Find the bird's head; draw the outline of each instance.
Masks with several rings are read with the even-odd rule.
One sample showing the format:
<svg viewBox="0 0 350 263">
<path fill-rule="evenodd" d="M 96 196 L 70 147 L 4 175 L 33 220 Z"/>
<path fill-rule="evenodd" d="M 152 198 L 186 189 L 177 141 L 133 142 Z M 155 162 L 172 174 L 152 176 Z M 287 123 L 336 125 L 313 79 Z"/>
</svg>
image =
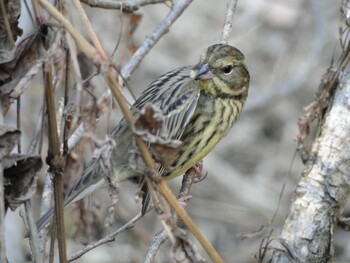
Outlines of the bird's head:
<svg viewBox="0 0 350 263">
<path fill-rule="evenodd" d="M 217 44 L 211 46 L 202 54 L 199 62 L 192 70 L 191 77 L 199 82 L 201 89 L 210 94 L 224 98 L 232 98 L 236 97 L 245 99 L 248 92 L 249 82 L 250 76 L 244 61 L 245 57 L 237 48 L 223 44 Z"/>
</svg>

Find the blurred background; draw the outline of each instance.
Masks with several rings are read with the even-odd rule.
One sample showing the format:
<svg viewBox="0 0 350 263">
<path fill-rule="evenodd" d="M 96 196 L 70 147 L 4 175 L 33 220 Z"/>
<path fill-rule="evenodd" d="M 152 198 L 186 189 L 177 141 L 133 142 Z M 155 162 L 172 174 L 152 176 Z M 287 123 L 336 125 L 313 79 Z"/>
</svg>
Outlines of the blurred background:
<svg viewBox="0 0 350 263">
<path fill-rule="evenodd" d="M 336 62 L 340 51 L 338 28 L 340 21 L 339 9 L 342 1 L 295 0 L 291 1 L 265 0 L 240 0 L 237 6 L 229 43 L 244 52 L 251 77 L 250 93 L 243 112 L 237 124 L 204 161 L 204 171 L 209 174 L 205 180 L 193 186 L 188 211 L 200 228 L 216 248 L 226 262 L 257 262 L 255 256 L 263 239 L 273 230 L 273 235 L 278 236 L 288 211 L 293 192 L 303 167 L 299 155 L 293 159 L 296 149 L 296 139 L 298 134 L 297 119 L 304 113 L 303 108 L 312 101 L 322 76 L 330 65 L 334 53 Z M 137 96 L 146 88 L 149 83 L 162 74 L 175 68 L 196 63 L 203 50 L 210 45 L 220 41 L 227 1 L 203 1 L 195 0 L 149 53 L 132 75 L 128 84 Z M 101 190 L 82 203 L 67 209 L 67 230 L 69 255 L 82 248 L 84 243 L 98 239 L 120 226 L 139 212 L 140 204 L 135 202 L 136 185 L 126 182 L 121 185 L 120 199 L 116 209 L 116 216 L 109 220 L 108 207 L 111 203 L 107 191 Z M 164 3 L 140 8 L 136 13 L 142 16 L 121 15 L 120 11 L 85 7 L 94 28 L 109 55 L 119 42 L 114 58 L 115 63 L 122 67 L 130 56 L 130 50 L 137 47 L 144 40 L 169 12 L 169 8 Z M 124 232 L 113 242 L 104 245 L 86 254 L 75 262 L 142 262 L 152 238 L 162 227 L 154 212 L 150 212 L 131 229 Z M 10 262 L 25 262 L 30 260 L 28 243 L 23 241 L 24 227 L 17 211 L 7 213 L 7 248 Z M 42 99 L 42 86 L 39 78 L 22 97 L 23 108 L 22 122 L 23 130 L 27 131 L 22 140 L 25 150 L 34 130 Z M 349 238 L 347 233 L 340 231 L 335 236 L 335 257 L 333 262 L 350 262 Z M 120 117 L 119 109 L 115 108 L 110 113 L 103 116 L 97 129 L 100 138 L 115 125 Z M 275 221 L 258 235 L 242 240 L 240 234 L 253 232 L 269 222 L 277 207 L 282 186 L 286 180 L 286 186 Z M 97 95 L 107 88 L 102 77 L 95 77 L 90 84 Z M 160 250 L 154 262 L 169 262 L 169 241 Z M 13 106 L 6 119 L 8 124 L 14 124 L 16 110 Z M 169 183 L 176 194 L 181 184 L 181 177 Z M 38 214 L 42 181 L 39 186 L 38 195 L 33 199 Z M 77 16 L 71 15 L 76 27 L 82 26 Z M 132 35 L 128 36 L 134 23 L 138 20 L 138 25 Z M 79 221 L 84 206 L 86 223 Z M 198 244 L 192 238 L 203 256 L 207 257 Z M 87 160 L 92 154 L 87 152 Z M 43 168 L 42 177 L 46 174 Z"/>
</svg>

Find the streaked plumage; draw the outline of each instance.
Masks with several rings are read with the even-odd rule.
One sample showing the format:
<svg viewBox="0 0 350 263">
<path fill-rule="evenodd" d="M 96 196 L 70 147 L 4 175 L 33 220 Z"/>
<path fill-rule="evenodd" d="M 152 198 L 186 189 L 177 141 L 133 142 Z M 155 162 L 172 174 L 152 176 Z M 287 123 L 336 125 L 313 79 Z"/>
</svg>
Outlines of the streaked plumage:
<svg viewBox="0 0 350 263">
<path fill-rule="evenodd" d="M 207 155 L 230 129 L 239 116 L 248 93 L 249 81 L 249 73 L 244 62 L 244 55 L 237 49 L 228 45 L 218 44 L 209 47 L 202 55 L 199 62 L 196 66 L 190 66 L 176 69 L 160 77 L 149 86 L 131 108 L 132 112 L 142 109 L 146 104 L 151 103 L 162 111 L 167 132 L 167 139 L 179 139 L 182 143 L 176 159 L 169 167 L 164 168 L 162 175 L 166 180 L 181 175 Z M 116 142 L 112 162 L 115 174 L 121 181 L 135 177 L 135 172 L 129 162 L 132 145 L 133 135 L 127 126 L 125 120 L 121 120 L 118 126 L 109 134 Z M 80 180 L 66 193 L 65 206 L 82 198 L 104 185 L 104 172 L 98 160 L 92 160 L 86 167 Z M 54 210 L 52 209 L 38 221 L 38 229 L 42 228 L 52 216 Z"/>
</svg>

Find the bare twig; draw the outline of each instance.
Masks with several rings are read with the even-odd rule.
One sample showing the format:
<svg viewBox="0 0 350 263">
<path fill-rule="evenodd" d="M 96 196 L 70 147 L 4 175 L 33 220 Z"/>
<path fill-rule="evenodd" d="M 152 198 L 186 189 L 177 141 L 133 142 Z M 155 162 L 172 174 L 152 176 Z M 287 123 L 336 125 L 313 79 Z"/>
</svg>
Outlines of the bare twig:
<svg viewBox="0 0 350 263">
<path fill-rule="evenodd" d="M 70 62 L 70 58 L 71 54 L 68 49 L 66 53 L 66 59 L 65 63 L 66 67 L 65 72 L 64 91 L 64 108 L 66 109 L 68 103 L 69 93 L 69 83 L 71 66 Z M 68 138 L 70 127 L 72 127 L 71 122 L 71 118 L 69 117 L 65 114 L 63 114 L 64 125 L 63 132 L 62 141 L 63 139 L 63 150 L 62 152 L 63 156 L 67 156 L 69 152 L 68 143 Z"/>
<path fill-rule="evenodd" d="M 79 63 L 77 57 L 77 49 L 74 41 L 69 33 L 65 34 L 66 43 L 68 44 L 70 52 L 70 58 L 72 63 L 72 67 L 74 75 L 75 81 L 74 89 L 75 93 L 75 103 L 74 101 L 75 106 L 75 110 L 74 115 L 71 122 L 71 127 L 75 127 L 76 124 L 80 115 L 81 98 L 82 94 L 83 87 L 82 84 L 83 82 L 80 69 Z"/>
<path fill-rule="evenodd" d="M 17 113 L 16 119 L 17 125 L 17 129 L 20 130 L 21 130 L 21 117 L 20 119 L 21 100 L 19 96 L 17 99 L 17 109 L 16 107 Z M 21 141 L 20 139 L 18 145 L 17 149 L 18 153 L 21 153 Z"/>
<path fill-rule="evenodd" d="M 36 230 L 35 221 L 33 215 L 33 209 L 31 208 L 31 204 L 30 200 L 28 200 L 24 203 L 25 205 L 25 217 L 27 220 L 28 227 L 31 237 L 29 241 L 31 249 L 32 257 L 34 261 L 35 262 L 39 263 L 43 262 L 42 259 L 40 251 L 40 248 L 39 243 L 40 245 L 38 234 Z"/>
<path fill-rule="evenodd" d="M 182 184 L 180 191 L 177 198 L 182 204 L 187 205 L 190 199 L 189 197 L 189 193 L 191 189 L 192 185 L 198 181 L 198 172 L 197 174 L 194 168 L 190 168 L 183 177 Z M 152 263 L 157 253 L 160 248 L 165 242 L 169 237 L 166 231 L 164 230 L 163 230 L 158 233 L 155 236 L 150 246 L 149 247 L 143 263 Z"/>
<path fill-rule="evenodd" d="M 144 263 L 152 263 L 157 253 L 160 248 L 166 241 L 169 237 L 166 231 L 164 229 L 156 234 L 152 242 L 147 251 L 147 253 L 143 262 Z"/>
<path fill-rule="evenodd" d="M 66 28 L 69 33 L 73 35 L 75 40 L 81 51 L 82 52 L 84 53 L 87 58 L 91 59 L 94 63 L 101 62 L 101 57 L 97 49 L 96 49 L 77 31 L 69 21 L 69 20 L 64 17 L 55 7 L 46 0 L 38 0 L 39 3 L 44 6 L 45 9 L 61 23 Z"/>
<path fill-rule="evenodd" d="M 109 234 L 105 237 L 101 239 L 96 242 L 89 244 L 86 246 L 81 250 L 75 253 L 69 258 L 68 262 L 71 262 L 79 258 L 86 253 L 91 250 L 103 244 L 114 241 L 116 236 L 122 232 L 128 229 L 133 227 L 136 222 L 142 217 L 141 213 L 139 213 L 127 223 L 125 224 L 120 228 L 113 232 Z"/>
<path fill-rule="evenodd" d="M 137 221 L 143 217 L 139 214 L 133 218 L 128 222 L 120 228 L 101 239 L 96 242 L 89 244 L 79 251 L 75 253 L 69 258 L 69 262 L 73 261 L 79 258 L 91 250 L 106 243 L 114 241 L 117 235 L 130 228 L 132 228 Z M 162 230 L 161 232 L 157 234 L 153 240 L 151 245 L 149 248 L 146 256 L 144 262 L 152 262 L 153 259 L 160 247 L 169 237 L 166 231 Z M 196 178 L 197 174 L 195 173 L 194 169 L 191 168 L 184 177 L 182 185 L 180 192 L 178 196 L 179 199 L 184 199 L 188 195 L 191 188 L 192 184 L 196 182 Z M 154 208 L 150 206 L 147 212 Z M 190 199 L 186 199 L 187 202 Z"/>
<path fill-rule="evenodd" d="M 93 44 L 100 53 L 102 57 L 102 59 L 106 60 L 107 58 L 107 56 L 97 36 L 94 31 L 88 18 L 82 6 L 81 7 L 81 2 L 78 0 L 74 0 L 73 2 L 77 9 L 79 13 L 79 14 L 83 21 L 88 31 L 88 32 Z"/>
<path fill-rule="evenodd" d="M 190 4 L 194 0 L 179 0 L 174 4 L 171 10 L 168 14 L 163 20 L 156 28 L 151 34 L 150 36 L 146 38 L 142 44 L 133 55 L 129 60 L 127 64 L 125 65 L 121 71 L 121 75 L 122 75 L 124 79 L 127 79 L 133 71 L 134 71 L 141 61 L 150 50 L 158 41 L 164 34 L 168 32 L 170 27 L 182 13 Z"/>
<path fill-rule="evenodd" d="M 119 1 L 109 0 L 82 0 L 82 2 L 92 7 L 96 7 L 106 9 L 120 9 L 131 12 L 136 10 L 140 7 L 152 4 L 156 4 L 165 2 L 168 0 L 127 0 L 123 1 L 123 0 Z"/>
<path fill-rule="evenodd" d="M 42 197 L 41 202 L 40 211 L 40 215 L 43 216 L 54 204 L 53 196 L 52 179 L 49 174 L 48 171 L 45 175 L 45 180 Z M 41 232 L 40 240 L 39 247 L 40 245 L 40 250 L 43 256 L 45 250 L 47 238 L 47 234 L 49 230 L 48 228 L 44 228 Z"/>
<path fill-rule="evenodd" d="M 46 106 L 42 105 L 37 119 L 38 120 L 36 124 L 35 130 L 32 137 L 31 142 L 28 147 L 27 152 L 28 154 L 32 154 L 34 153 L 39 141 L 41 137 L 42 132 L 43 114 L 45 107 Z M 40 150 L 39 153 L 40 155 Z"/>
<path fill-rule="evenodd" d="M 232 27 L 232 22 L 237 3 L 238 0 L 228 0 L 227 3 L 227 8 L 225 18 L 224 26 L 221 37 L 221 43 L 223 44 L 227 44 Z"/>
</svg>

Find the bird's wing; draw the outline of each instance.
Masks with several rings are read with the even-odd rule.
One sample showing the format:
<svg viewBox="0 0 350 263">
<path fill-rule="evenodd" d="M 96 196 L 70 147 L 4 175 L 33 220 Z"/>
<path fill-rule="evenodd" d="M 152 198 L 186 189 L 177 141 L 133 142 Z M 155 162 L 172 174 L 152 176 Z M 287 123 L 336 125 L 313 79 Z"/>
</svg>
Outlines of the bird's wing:
<svg viewBox="0 0 350 263">
<path fill-rule="evenodd" d="M 149 87 L 140 97 L 133 106 L 133 108 L 141 109 L 148 103 L 152 103 L 162 111 L 163 119 L 167 132 L 166 140 L 167 139 L 175 140 L 180 138 L 192 116 L 196 108 L 200 92 L 199 84 L 190 77 L 191 66 L 173 70 L 162 76 L 155 81 Z"/>
</svg>

